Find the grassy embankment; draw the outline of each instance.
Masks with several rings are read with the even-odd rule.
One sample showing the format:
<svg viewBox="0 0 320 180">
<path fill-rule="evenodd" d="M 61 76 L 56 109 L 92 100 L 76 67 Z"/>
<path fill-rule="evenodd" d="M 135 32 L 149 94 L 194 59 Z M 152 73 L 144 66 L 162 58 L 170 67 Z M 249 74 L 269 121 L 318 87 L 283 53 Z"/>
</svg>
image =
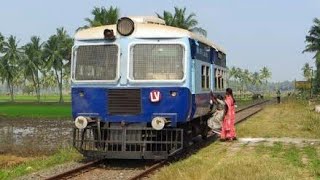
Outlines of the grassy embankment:
<svg viewBox="0 0 320 180">
<path fill-rule="evenodd" d="M 164 168 L 155 175 L 153 179 L 167 180 L 174 179 L 189 179 L 193 180 L 200 179 L 241 179 L 245 180 L 250 179 L 320 179 L 320 145 L 312 144 L 299 145 L 275 143 L 270 145 L 265 143 L 253 144 L 243 144 L 239 142 L 214 142 L 209 146 L 192 155 L 188 158 L 172 164 Z M 237 126 L 238 137 L 282 137 L 305 138 L 315 138 L 320 139 L 320 115 L 310 110 L 306 102 L 291 99 L 279 105 L 276 104 L 266 107 L 263 111 Z"/>
<path fill-rule="evenodd" d="M 0 179 L 13 179 L 17 177 L 25 175 L 39 170 L 48 168 L 60 164 L 71 161 L 79 160 L 83 157 L 73 149 L 69 148 L 70 149 L 62 149 L 58 151 L 58 152 L 51 156 L 33 157 L 25 157 L 25 158 L 7 155 L 0 155 Z"/>
<path fill-rule="evenodd" d="M 70 119 L 71 115 L 71 111 L 70 96 L 65 96 L 64 99 L 65 103 L 57 103 L 60 97 L 56 95 L 51 95 L 49 96 L 43 96 L 40 103 L 36 103 L 36 97 L 32 96 L 15 96 L 15 102 L 9 102 L 11 97 L 5 96 L 0 96 L 0 118 L 33 118 L 38 119 L 36 118 L 55 119 Z"/>
</svg>

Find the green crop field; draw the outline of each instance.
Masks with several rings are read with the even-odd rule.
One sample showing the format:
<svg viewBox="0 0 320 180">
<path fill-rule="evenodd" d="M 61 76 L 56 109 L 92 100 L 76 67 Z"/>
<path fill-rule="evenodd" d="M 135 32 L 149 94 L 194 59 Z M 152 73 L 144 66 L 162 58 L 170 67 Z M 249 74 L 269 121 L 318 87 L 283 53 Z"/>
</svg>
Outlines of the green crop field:
<svg viewBox="0 0 320 180">
<path fill-rule="evenodd" d="M 50 119 L 55 118 L 59 119 L 60 118 L 64 119 L 69 118 L 71 118 L 71 104 L 69 103 L 65 103 L 61 104 L 57 103 L 8 103 L 0 103 L 0 117 L 5 118 L 33 118 L 37 119 L 38 118 L 48 118 Z"/>
<path fill-rule="evenodd" d="M 14 98 L 15 102 L 37 102 L 37 98 L 36 96 L 28 95 L 15 95 Z M 40 102 L 58 102 L 59 100 L 59 95 L 42 95 L 40 98 Z M 10 102 L 10 96 L 6 95 L 0 95 L 0 102 Z M 65 95 L 63 96 L 64 102 L 70 102 L 71 100 L 71 96 L 67 95 Z"/>
</svg>

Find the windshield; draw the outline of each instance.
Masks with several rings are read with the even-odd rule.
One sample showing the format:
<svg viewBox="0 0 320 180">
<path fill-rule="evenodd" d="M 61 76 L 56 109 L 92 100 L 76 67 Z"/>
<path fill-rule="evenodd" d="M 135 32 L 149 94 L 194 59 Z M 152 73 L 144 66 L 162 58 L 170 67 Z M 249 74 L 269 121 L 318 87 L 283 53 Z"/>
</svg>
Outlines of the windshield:
<svg viewBox="0 0 320 180">
<path fill-rule="evenodd" d="M 115 80 L 117 76 L 118 51 L 118 47 L 115 45 L 92 45 L 88 46 L 80 46 L 76 49 L 75 58 L 75 80 Z"/>
<path fill-rule="evenodd" d="M 130 78 L 136 80 L 179 80 L 183 79 L 184 73 L 183 63 L 184 57 L 184 46 L 177 44 L 135 44 L 131 49 L 131 69 Z"/>
</svg>

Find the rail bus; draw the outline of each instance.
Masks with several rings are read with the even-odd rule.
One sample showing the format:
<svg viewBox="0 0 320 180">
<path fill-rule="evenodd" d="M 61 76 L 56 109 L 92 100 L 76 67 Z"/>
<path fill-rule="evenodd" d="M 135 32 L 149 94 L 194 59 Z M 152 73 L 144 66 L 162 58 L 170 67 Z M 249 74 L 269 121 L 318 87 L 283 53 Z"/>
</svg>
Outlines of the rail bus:
<svg viewBox="0 0 320 180">
<path fill-rule="evenodd" d="M 73 146 L 86 156 L 102 157 L 116 159 L 165 159 L 176 154 L 189 144 L 193 137 L 201 135 L 205 138 L 208 132 L 207 123 L 210 107 L 210 93 L 222 93 L 226 85 L 227 74 L 226 63 L 226 53 L 222 48 L 202 36 L 180 28 L 166 26 L 164 21 L 156 17 L 147 16 L 143 17 L 121 17 L 116 24 L 103 26 L 81 30 L 76 33 L 72 54 L 71 74 L 72 114 L 75 125 L 73 136 Z"/>
</svg>

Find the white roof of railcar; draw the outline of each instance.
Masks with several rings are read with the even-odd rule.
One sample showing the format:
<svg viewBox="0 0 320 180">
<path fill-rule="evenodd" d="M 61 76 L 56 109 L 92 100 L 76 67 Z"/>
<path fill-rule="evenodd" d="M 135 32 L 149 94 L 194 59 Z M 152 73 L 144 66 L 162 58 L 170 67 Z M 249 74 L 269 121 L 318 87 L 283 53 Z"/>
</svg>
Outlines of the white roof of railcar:
<svg viewBox="0 0 320 180">
<path fill-rule="evenodd" d="M 175 38 L 188 37 L 195 40 L 199 41 L 212 47 L 224 53 L 225 53 L 224 49 L 213 43 L 203 36 L 193 33 L 187 30 L 170 26 L 163 25 L 157 24 L 135 23 L 135 31 L 130 36 L 130 37 L 135 38 Z M 106 26 L 101 26 L 82 30 L 78 31 L 75 35 L 75 39 L 78 40 L 104 39 L 104 35 L 103 33 L 105 29 L 112 29 L 116 37 L 118 35 L 116 25 L 104 25 Z M 136 20 L 135 21 L 135 22 L 139 22 L 134 17 L 132 19 Z"/>
</svg>

